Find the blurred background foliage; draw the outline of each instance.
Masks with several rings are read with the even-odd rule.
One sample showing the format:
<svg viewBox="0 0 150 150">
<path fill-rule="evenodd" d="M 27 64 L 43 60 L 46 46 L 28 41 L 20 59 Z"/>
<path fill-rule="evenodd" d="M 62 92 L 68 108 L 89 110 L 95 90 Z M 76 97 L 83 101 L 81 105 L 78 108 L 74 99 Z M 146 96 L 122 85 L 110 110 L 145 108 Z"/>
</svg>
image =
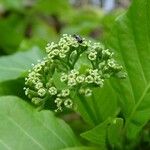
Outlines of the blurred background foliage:
<svg viewBox="0 0 150 150">
<path fill-rule="evenodd" d="M 5 55 L 13 53 L 17 51 L 28 50 L 35 46 L 38 47 L 44 51 L 44 46 L 45 48 L 46 43 L 57 40 L 61 34 L 65 33 L 74 34 L 78 34 L 89 38 L 93 38 L 96 40 L 100 40 L 104 41 L 107 37 L 110 30 L 110 26 L 114 23 L 113 22 L 117 15 L 124 11 L 129 4 L 129 0 L 0 0 L 0 55 Z"/>
</svg>

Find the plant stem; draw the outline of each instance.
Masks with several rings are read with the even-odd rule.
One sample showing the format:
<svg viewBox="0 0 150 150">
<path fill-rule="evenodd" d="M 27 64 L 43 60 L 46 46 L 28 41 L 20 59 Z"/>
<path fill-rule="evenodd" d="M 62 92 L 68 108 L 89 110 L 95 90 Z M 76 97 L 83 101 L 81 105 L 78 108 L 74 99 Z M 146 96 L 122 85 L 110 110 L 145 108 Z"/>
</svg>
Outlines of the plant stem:
<svg viewBox="0 0 150 150">
<path fill-rule="evenodd" d="M 97 120 L 95 114 L 93 112 L 93 110 L 92 110 L 84 96 L 83 96 L 79 94 L 78 95 L 79 99 L 80 97 L 80 101 L 82 105 L 87 113 L 89 117 L 92 121 L 95 126 L 97 124 Z"/>
<path fill-rule="evenodd" d="M 97 119 L 97 123 L 98 123 L 102 121 L 102 118 L 100 112 L 97 110 L 99 110 L 97 102 L 95 98 L 94 94 L 92 94 L 92 100 L 95 113 L 96 119 Z"/>
</svg>

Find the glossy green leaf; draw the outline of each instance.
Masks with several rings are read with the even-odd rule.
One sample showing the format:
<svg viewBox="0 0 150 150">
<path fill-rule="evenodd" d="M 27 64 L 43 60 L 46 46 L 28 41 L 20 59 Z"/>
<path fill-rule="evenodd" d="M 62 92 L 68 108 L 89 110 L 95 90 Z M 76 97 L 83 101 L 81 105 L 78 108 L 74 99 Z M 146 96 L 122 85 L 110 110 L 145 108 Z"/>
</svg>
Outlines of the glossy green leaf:
<svg viewBox="0 0 150 150">
<path fill-rule="evenodd" d="M 69 126 L 63 121 L 55 117 L 52 112 L 48 111 L 41 111 L 39 112 L 33 108 L 28 104 L 21 99 L 13 96 L 8 96 L 4 97 L 0 97 L 0 129 L 0 149 L 5 150 L 11 149 L 12 150 L 25 150 L 29 149 L 44 150 L 56 150 L 64 148 L 78 146 L 79 144 L 77 140 Z"/>
<path fill-rule="evenodd" d="M 37 63 L 37 60 L 41 58 L 42 58 L 43 55 L 37 47 L 34 47 L 31 51 L 23 52 L 19 52 L 15 54 L 8 56 L 4 56 L 0 58 L 0 82 L 4 82 L 3 81 L 15 79 L 21 76 L 25 73 L 26 73 L 27 70 L 31 68 L 31 64 L 33 63 Z"/>
<path fill-rule="evenodd" d="M 116 89 L 120 103 L 122 107 L 122 112 L 126 120 L 125 126 L 125 130 L 127 133 L 127 137 L 131 139 L 135 138 L 140 130 L 150 118 L 150 55 L 149 57 L 150 51 L 150 1 L 146 0 L 134 0 L 131 6 L 127 12 L 121 16 L 117 18 L 116 23 L 112 31 L 111 40 L 109 40 L 110 46 L 118 52 L 118 57 L 126 70 L 128 75 L 127 79 L 122 82 L 115 81 L 113 84 Z M 119 82 L 116 84 L 114 83 Z"/>
</svg>

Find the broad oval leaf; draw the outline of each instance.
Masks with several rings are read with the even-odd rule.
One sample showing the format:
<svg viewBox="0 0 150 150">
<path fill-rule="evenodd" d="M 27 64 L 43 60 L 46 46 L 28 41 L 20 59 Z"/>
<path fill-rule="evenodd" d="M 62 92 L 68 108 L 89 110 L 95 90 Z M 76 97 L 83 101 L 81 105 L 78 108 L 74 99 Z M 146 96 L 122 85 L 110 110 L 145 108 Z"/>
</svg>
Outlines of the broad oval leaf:
<svg viewBox="0 0 150 150">
<path fill-rule="evenodd" d="M 122 82 L 118 82 L 117 84 L 113 83 L 114 86 L 118 92 L 119 97 L 122 108 L 122 111 L 126 120 L 125 126 L 125 130 L 127 133 L 127 138 L 131 139 L 135 138 L 140 130 L 150 118 L 150 62 L 150 31 L 150 1 L 146 0 L 134 0 L 131 6 L 127 12 L 118 18 L 117 17 L 116 24 L 112 30 L 111 41 L 110 38 L 108 42 L 111 48 L 115 49 L 118 53 L 118 56 L 125 68 L 128 75 L 127 79 Z"/>
<path fill-rule="evenodd" d="M 3 96 L 5 97 L 0 97 L 0 149 L 5 150 L 25 150 L 29 149 L 42 150 L 58 150 L 64 148 L 78 146 L 79 144 L 75 136 L 69 126 L 63 121 L 55 117 L 52 112 L 48 111 L 43 111 L 39 112 L 37 111 L 24 101 L 21 99 L 17 97 L 11 96 Z"/>
<path fill-rule="evenodd" d="M 36 47 L 35 46 L 32 50 L 25 52 L 19 52 L 9 56 L 4 56 L 0 58 L 0 82 L 4 82 L 3 81 L 15 79 L 19 77 L 24 74 L 27 70 L 31 68 L 31 64 L 34 63 L 36 63 L 39 58 L 40 60 L 43 56 L 43 55 L 40 50 Z"/>
</svg>

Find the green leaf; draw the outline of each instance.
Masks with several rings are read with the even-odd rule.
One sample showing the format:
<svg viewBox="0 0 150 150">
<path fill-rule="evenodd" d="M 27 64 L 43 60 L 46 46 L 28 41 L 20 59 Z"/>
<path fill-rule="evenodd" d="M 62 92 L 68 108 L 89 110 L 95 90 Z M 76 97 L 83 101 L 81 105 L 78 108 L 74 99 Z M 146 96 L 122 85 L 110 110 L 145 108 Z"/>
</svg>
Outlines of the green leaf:
<svg viewBox="0 0 150 150">
<path fill-rule="evenodd" d="M 26 73 L 27 70 L 31 68 L 31 64 L 34 63 L 36 63 L 38 59 L 42 58 L 43 55 L 37 47 L 34 47 L 31 51 L 23 52 L 19 52 L 15 54 L 8 56 L 4 56 L 0 58 L 0 82 L 5 82 L 3 81 L 9 80 L 16 79 L 21 76 L 25 73 Z"/>
<path fill-rule="evenodd" d="M 74 147 L 72 148 L 66 148 L 61 150 L 100 150 L 98 148 L 90 147 Z"/>
<path fill-rule="evenodd" d="M 121 118 L 115 118 L 112 122 L 108 128 L 107 134 L 109 143 L 111 146 L 111 147 L 115 149 L 115 148 L 118 149 L 123 149 L 122 144 L 122 139 L 123 141 L 122 135 L 123 123 L 123 119 Z"/>
<path fill-rule="evenodd" d="M 93 143 L 97 144 L 101 146 L 101 149 L 106 149 L 106 143 L 107 129 L 110 122 L 110 119 L 107 119 L 107 120 L 100 124 L 94 128 L 81 134 L 81 136 L 90 141 Z"/>
<path fill-rule="evenodd" d="M 24 34 L 26 26 L 26 20 L 21 16 L 15 14 L 11 14 L 11 15 L 5 18 L 2 18 L 0 22 L 0 33 L 1 37 L 2 37 L 4 38 L 0 38 L 0 46 L 2 50 L 3 51 L 8 54 L 12 53 L 16 51 L 17 51 L 18 47 L 19 47 L 20 43 L 23 39 L 24 38 Z"/>
<path fill-rule="evenodd" d="M 108 148 L 109 145 L 112 148 L 121 148 L 121 139 L 122 141 L 121 137 L 123 124 L 123 120 L 121 118 L 117 118 L 113 119 L 109 118 L 108 119 L 98 125 L 92 129 L 81 134 L 82 137 L 98 145 L 100 145 L 101 149 L 105 149 L 104 150 Z"/>
<path fill-rule="evenodd" d="M 78 146 L 79 144 L 77 140 L 69 126 L 63 121 L 55 117 L 52 112 L 48 111 L 43 111 L 39 112 L 33 108 L 28 104 L 21 99 L 13 96 L 7 96 L 3 97 L 0 97 L 0 129 L 0 149 L 6 150 L 4 149 L 18 150 L 22 149 L 23 150 L 31 149 L 42 150 L 56 150 L 64 148 Z"/>
<path fill-rule="evenodd" d="M 18 96 L 23 97 L 25 96 L 23 88 L 24 86 L 24 79 L 16 79 L 18 80 L 13 80 L 5 81 L 0 83 L 0 96 L 7 95 L 14 95 Z"/>
<path fill-rule="evenodd" d="M 122 111 L 126 120 L 125 126 L 125 130 L 127 133 L 127 138 L 131 139 L 135 138 L 140 130 L 146 123 L 150 118 L 150 62 L 150 56 L 149 58 L 150 50 L 150 1 L 146 0 L 134 0 L 131 6 L 127 12 L 118 18 L 117 17 L 116 23 L 112 31 L 111 40 L 109 39 L 110 46 L 118 52 L 118 56 L 121 62 L 124 66 L 128 75 L 127 79 L 122 82 L 118 82 L 117 85 L 113 83 L 114 86 L 118 92 L 118 96 L 120 100 L 120 103 L 122 107 Z"/>
</svg>

